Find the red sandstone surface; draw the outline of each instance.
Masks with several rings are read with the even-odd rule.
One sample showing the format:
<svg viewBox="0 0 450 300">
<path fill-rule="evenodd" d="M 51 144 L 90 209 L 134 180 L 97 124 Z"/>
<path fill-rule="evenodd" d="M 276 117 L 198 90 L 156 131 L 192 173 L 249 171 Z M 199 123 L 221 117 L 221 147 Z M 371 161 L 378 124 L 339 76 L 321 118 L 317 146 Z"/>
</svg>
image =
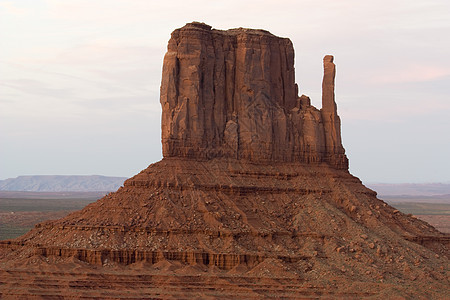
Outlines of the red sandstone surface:
<svg viewBox="0 0 450 300">
<path fill-rule="evenodd" d="M 162 121 L 162 140 L 164 157 L 209 158 L 217 157 L 243 159 L 255 162 L 326 162 L 338 168 L 347 169 L 348 163 L 341 143 L 340 124 L 334 100 L 334 84 L 335 68 L 332 55 L 324 58 L 323 107 L 320 111 L 311 105 L 308 96 L 297 97 L 298 89 L 294 77 L 294 50 L 290 39 L 277 37 L 264 30 L 236 29 L 225 31 L 213 30 L 207 25 L 194 23 L 173 31 L 164 60 L 161 89 Z"/>
<path fill-rule="evenodd" d="M 191 23 L 173 32 L 164 61 L 161 89 L 163 160 L 150 166 L 125 182 L 123 187 L 92 204 L 59 220 L 41 223 L 23 237 L 0 243 L 0 295 L 7 298 L 57 297 L 76 298 L 244 298 L 248 299 L 271 298 L 404 298 L 443 299 L 449 297 L 448 262 L 450 237 L 422 221 L 402 213 L 377 198 L 375 193 L 348 172 L 346 156 L 341 142 L 340 122 L 334 97 L 335 66 L 331 55 L 324 58 L 323 105 L 321 110 L 312 107 L 307 96 L 298 97 L 294 77 L 292 44 L 288 39 L 276 37 L 266 31 L 239 28 L 226 31 L 215 30 L 203 23 Z"/>
</svg>

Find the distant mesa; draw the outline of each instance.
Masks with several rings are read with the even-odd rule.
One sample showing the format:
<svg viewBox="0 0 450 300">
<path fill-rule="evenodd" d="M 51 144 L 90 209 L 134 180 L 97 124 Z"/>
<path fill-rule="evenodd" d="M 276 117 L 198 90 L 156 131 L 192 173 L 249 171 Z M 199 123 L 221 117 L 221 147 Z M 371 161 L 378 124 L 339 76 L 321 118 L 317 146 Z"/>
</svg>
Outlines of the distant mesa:
<svg viewBox="0 0 450 300">
<path fill-rule="evenodd" d="M 82 192 L 101 191 L 105 192 L 117 190 L 127 178 L 125 177 L 112 177 L 96 175 L 85 176 L 71 175 L 34 175 L 29 176 L 20 176 L 16 178 L 12 178 L 3 180 L 0 180 L 0 191 L 18 191 L 41 192 L 62 192 L 66 191 L 71 192 Z"/>
<path fill-rule="evenodd" d="M 291 40 L 274 36 L 267 31 L 240 28 L 223 31 L 195 21 L 173 32 L 164 59 L 161 87 L 163 159 L 125 181 L 123 187 L 81 210 L 61 219 L 42 223 L 20 238 L 0 242 L 0 283 L 0 296 L 84 297 L 115 298 L 185 298 L 274 299 L 325 298 L 357 299 L 366 298 L 448 298 L 450 237 L 410 215 L 405 215 L 377 198 L 375 193 L 348 172 L 348 162 L 341 140 L 340 124 L 334 93 L 335 66 L 332 55 L 325 56 L 321 110 L 312 106 L 308 97 L 299 95 L 294 76 L 294 52 Z"/>
</svg>

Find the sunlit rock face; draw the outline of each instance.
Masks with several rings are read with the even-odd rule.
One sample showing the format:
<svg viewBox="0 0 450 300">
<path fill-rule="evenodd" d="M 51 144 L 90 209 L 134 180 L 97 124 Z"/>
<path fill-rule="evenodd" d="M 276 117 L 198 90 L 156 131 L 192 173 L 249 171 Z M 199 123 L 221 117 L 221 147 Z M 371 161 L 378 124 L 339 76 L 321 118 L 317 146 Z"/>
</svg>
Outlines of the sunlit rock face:
<svg viewBox="0 0 450 300">
<path fill-rule="evenodd" d="M 210 26 L 200 23 L 190 23 L 172 33 L 164 60 L 160 99 L 163 111 L 162 116 L 162 140 L 164 157 L 179 157 L 202 158 L 227 157 L 259 162 L 265 161 L 300 162 L 314 163 L 326 162 L 337 168 L 347 169 L 348 163 L 341 141 L 340 122 L 334 99 L 334 85 L 335 67 L 332 56 L 324 57 L 323 107 L 321 111 L 310 105 L 310 101 L 306 96 L 298 97 L 298 89 L 295 81 L 293 45 L 289 39 L 277 37 L 266 31 L 240 28 L 224 31 L 211 29 Z"/>
<path fill-rule="evenodd" d="M 336 299 L 448 299 L 450 238 L 423 221 L 402 213 L 376 197 L 376 193 L 363 185 L 360 180 L 349 173 L 340 135 L 340 123 L 334 98 L 335 67 L 332 56 L 324 57 L 323 106 L 321 110 L 312 107 L 308 96 L 298 97 L 294 77 L 292 43 L 287 39 L 276 37 L 263 30 L 237 29 L 225 31 L 213 30 L 205 24 L 191 23 L 173 32 L 164 61 L 161 89 L 163 158 L 124 182 L 122 187 L 80 210 L 60 219 L 43 222 L 16 240 L 0 241 L 0 297 L 11 299 L 59 298 L 142 299 L 262 299 L 306 299 L 315 298 Z"/>
</svg>

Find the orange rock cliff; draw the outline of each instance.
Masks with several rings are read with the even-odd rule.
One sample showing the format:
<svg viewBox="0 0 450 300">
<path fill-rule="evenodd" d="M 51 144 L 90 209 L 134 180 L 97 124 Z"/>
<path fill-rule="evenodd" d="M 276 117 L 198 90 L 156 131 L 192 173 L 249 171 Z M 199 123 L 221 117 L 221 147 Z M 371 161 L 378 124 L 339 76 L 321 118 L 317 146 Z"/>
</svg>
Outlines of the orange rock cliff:
<svg viewBox="0 0 450 300">
<path fill-rule="evenodd" d="M 323 107 L 320 111 L 311 105 L 307 96 L 297 97 L 298 90 L 295 78 L 293 45 L 289 39 L 277 37 L 264 30 L 236 29 L 224 31 L 212 29 L 207 25 L 200 23 L 191 23 L 173 32 L 165 55 L 161 87 L 162 123 L 162 140 L 164 157 L 179 157 L 202 158 L 227 157 L 259 162 L 264 161 L 295 162 L 326 162 L 337 168 L 348 169 L 348 162 L 341 142 L 340 123 L 334 98 L 334 87 L 335 67 L 332 56 L 324 57 Z"/>
</svg>

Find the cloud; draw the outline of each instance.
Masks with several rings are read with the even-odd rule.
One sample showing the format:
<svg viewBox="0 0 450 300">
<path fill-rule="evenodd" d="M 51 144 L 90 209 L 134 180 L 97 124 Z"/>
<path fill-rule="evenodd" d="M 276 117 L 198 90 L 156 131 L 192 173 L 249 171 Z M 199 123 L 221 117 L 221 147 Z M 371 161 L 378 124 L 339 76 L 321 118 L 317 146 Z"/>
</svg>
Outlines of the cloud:
<svg viewBox="0 0 450 300">
<path fill-rule="evenodd" d="M 0 1 L 0 15 L 6 15 L 23 16 L 27 15 L 28 11 L 28 10 L 24 8 L 17 5 L 17 1 L 6 1 L 2 0 L 4 1 Z"/>
<path fill-rule="evenodd" d="M 377 70 L 378 74 L 373 75 L 371 79 L 370 78 L 370 83 L 375 84 L 396 84 L 400 83 L 423 82 L 437 80 L 445 77 L 450 75 L 450 67 L 437 66 L 429 65 L 419 65 L 414 63 L 412 64 L 404 65 L 382 70 Z"/>
<path fill-rule="evenodd" d="M 36 80 L 28 79 L 17 79 L 13 80 L 3 80 L 0 84 L 2 86 L 17 90 L 18 91 L 36 96 L 42 96 L 60 98 L 65 97 L 69 97 L 73 94 L 73 90 L 68 88 L 55 88 L 49 87 L 44 83 L 40 81 Z"/>
</svg>

